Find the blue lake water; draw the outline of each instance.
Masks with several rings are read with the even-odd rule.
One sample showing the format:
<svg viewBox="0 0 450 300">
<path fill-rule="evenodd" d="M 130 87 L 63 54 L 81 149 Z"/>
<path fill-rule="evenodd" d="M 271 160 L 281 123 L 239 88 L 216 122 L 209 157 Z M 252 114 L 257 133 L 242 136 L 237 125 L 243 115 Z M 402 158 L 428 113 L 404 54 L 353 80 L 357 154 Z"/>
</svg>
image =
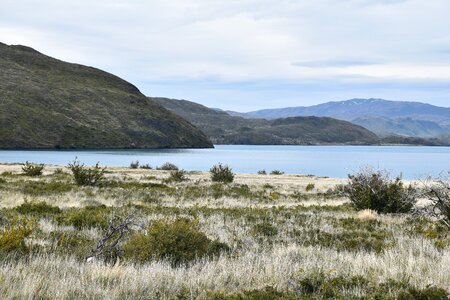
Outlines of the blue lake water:
<svg viewBox="0 0 450 300">
<path fill-rule="evenodd" d="M 78 150 L 23 151 L 0 151 L 0 162 L 7 163 L 22 163 L 26 161 L 50 164 L 65 165 L 76 157 L 85 164 L 92 165 L 99 161 L 101 165 L 116 166 L 129 166 L 130 162 L 137 160 L 142 164 L 148 163 L 153 166 L 161 165 L 165 162 L 171 162 L 186 170 L 206 171 L 214 164 L 220 162 L 230 165 L 236 173 L 253 173 L 263 169 L 269 171 L 277 169 L 287 173 L 306 174 L 334 177 L 344 177 L 364 166 L 371 166 L 377 169 L 386 169 L 393 175 L 402 174 L 404 179 L 420 179 L 429 176 L 437 176 L 442 173 L 450 171 L 450 147 L 427 147 L 361 146 L 258 146 L 236 145 L 219 145 L 214 149 L 112 150 L 95 150 L 89 151 Z"/>
</svg>

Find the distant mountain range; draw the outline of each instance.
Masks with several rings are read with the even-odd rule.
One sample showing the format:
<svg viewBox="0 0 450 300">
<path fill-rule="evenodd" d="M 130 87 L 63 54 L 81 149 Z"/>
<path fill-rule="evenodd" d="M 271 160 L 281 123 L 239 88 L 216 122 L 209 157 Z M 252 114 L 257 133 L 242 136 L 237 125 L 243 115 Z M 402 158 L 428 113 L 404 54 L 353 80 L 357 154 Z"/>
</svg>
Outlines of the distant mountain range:
<svg viewBox="0 0 450 300">
<path fill-rule="evenodd" d="M 248 118 L 256 118 L 271 119 L 302 116 L 323 116 L 335 118 L 348 121 L 362 126 L 382 136 L 392 135 L 393 134 L 405 136 L 420 137 L 438 137 L 450 132 L 450 108 L 434 106 L 429 104 L 414 102 L 392 101 L 380 99 L 354 99 L 344 101 L 332 102 L 311 106 L 304 106 L 273 109 L 267 109 L 243 113 L 228 111 L 230 115 Z"/>
<path fill-rule="evenodd" d="M 23 46 L 10 46 L 0 43 L 0 148 L 6 149 L 21 148 L 29 149 L 46 148 L 139 148 L 204 148 L 213 146 L 209 139 L 193 125 L 144 96 L 135 86 L 113 75 L 94 68 L 65 62 L 46 56 L 31 48 Z"/>
<path fill-rule="evenodd" d="M 346 121 L 325 117 L 294 117 L 274 119 L 273 120 L 244 118 L 239 116 L 232 116 L 219 109 L 214 109 L 189 101 L 164 98 L 149 98 L 184 118 L 198 127 L 216 144 L 253 144 L 266 145 L 270 144 L 305 145 L 347 144 L 356 145 L 375 145 L 387 143 L 394 144 L 435 145 L 441 145 L 440 141 L 415 138 L 406 138 L 394 136 L 388 138 L 380 138 L 375 134 L 364 128 Z"/>
</svg>

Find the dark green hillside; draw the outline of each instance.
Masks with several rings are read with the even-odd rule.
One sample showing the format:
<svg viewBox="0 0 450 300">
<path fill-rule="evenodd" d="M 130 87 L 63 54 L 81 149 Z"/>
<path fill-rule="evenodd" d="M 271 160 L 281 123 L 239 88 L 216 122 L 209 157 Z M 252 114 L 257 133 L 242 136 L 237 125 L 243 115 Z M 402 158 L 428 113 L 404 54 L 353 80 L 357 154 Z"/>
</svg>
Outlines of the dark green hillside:
<svg viewBox="0 0 450 300">
<path fill-rule="evenodd" d="M 382 136 L 397 135 L 426 138 L 438 137 L 443 134 L 450 132 L 450 108 L 434 106 L 426 103 L 415 102 L 393 101 L 378 99 L 352 99 L 345 101 L 329 102 L 312 106 L 307 106 L 291 107 L 275 109 L 267 109 L 245 113 L 231 112 L 227 112 L 232 115 L 236 115 L 247 118 L 256 118 L 271 119 L 301 116 L 311 116 L 328 117 L 345 120 L 361 126 L 373 132 Z"/>
<path fill-rule="evenodd" d="M 173 147 L 212 147 L 211 143 L 206 136 L 191 124 L 148 99 L 133 85 L 113 75 L 91 67 L 68 63 L 46 56 L 30 48 L 23 46 L 8 46 L 0 43 L 0 148 L 150 148 Z"/>
<path fill-rule="evenodd" d="M 380 141 L 376 135 L 364 128 L 351 123 L 330 118 L 314 117 L 299 117 L 273 120 L 255 119 L 247 119 L 236 116 L 231 116 L 225 112 L 214 110 L 193 102 L 182 100 L 177 100 L 162 98 L 150 98 L 194 124 L 207 134 L 214 143 L 221 144 L 276 144 L 299 145 L 330 144 L 376 144 Z"/>
</svg>

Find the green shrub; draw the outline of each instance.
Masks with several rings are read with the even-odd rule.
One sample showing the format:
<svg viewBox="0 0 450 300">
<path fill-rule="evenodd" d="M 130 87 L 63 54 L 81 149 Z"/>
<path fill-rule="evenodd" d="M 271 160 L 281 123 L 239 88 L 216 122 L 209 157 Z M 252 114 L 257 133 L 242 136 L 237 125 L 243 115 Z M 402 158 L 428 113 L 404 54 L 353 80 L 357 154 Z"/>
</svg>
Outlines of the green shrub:
<svg viewBox="0 0 450 300">
<path fill-rule="evenodd" d="M 58 168 L 54 171 L 53 175 L 57 176 L 66 175 L 67 173 L 62 170 L 64 169 Z"/>
<path fill-rule="evenodd" d="M 420 235 L 424 237 L 433 241 L 435 245 L 438 249 L 442 249 L 446 248 L 450 246 L 450 232 L 446 224 L 442 222 L 438 222 L 433 220 L 429 218 L 420 217 L 420 218 L 415 217 L 413 218 L 409 218 L 406 223 L 409 227 L 406 231 L 414 236 L 416 235 Z"/>
<path fill-rule="evenodd" d="M 267 172 L 265 170 L 261 170 L 256 173 L 259 175 L 267 175 Z"/>
<path fill-rule="evenodd" d="M 165 163 L 156 169 L 161 170 L 165 170 L 169 171 L 173 170 L 177 170 L 179 169 L 175 164 L 168 162 Z"/>
<path fill-rule="evenodd" d="M 95 186 L 100 184 L 104 179 L 104 175 L 107 168 L 101 168 L 98 163 L 92 168 L 87 168 L 76 159 L 71 163 L 67 166 L 71 171 L 75 181 L 77 185 L 82 186 Z"/>
<path fill-rule="evenodd" d="M 229 166 L 220 164 L 215 165 L 210 169 L 211 179 L 214 182 L 218 182 L 229 183 L 233 182 L 234 178 L 234 174 Z"/>
<path fill-rule="evenodd" d="M 120 188 L 128 190 L 147 189 L 156 189 L 167 190 L 171 189 L 166 185 L 161 183 L 146 182 L 134 181 L 125 181 L 110 180 L 106 181 L 103 181 L 100 185 L 101 187 L 116 188 Z"/>
<path fill-rule="evenodd" d="M 402 180 L 398 177 L 394 180 L 391 180 L 388 173 L 379 171 L 378 172 L 362 171 L 354 175 L 349 175 L 349 182 L 343 189 L 345 193 L 349 198 L 354 208 L 358 210 L 371 209 L 381 213 L 407 213 L 412 209 L 416 201 L 416 192 L 411 186 L 407 188 L 403 186 Z"/>
<path fill-rule="evenodd" d="M 207 299 L 216 300 L 292 300 L 301 299 L 296 295 L 292 292 L 280 291 L 270 286 L 268 286 L 263 289 L 257 290 L 258 289 L 228 294 L 220 291 L 208 292 L 207 295 Z"/>
<path fill-rule="evenodd" d="M 51 232 L 50 235 L 51 240 L 53 243 L 53 247 L 52 251 L 63 254 L 73 255 L 79 258 L 85 258 L 89 252 L 95 245 L 95 241 L 91 238 L 80 232 L 74 231 L 67 231 L 61 232 L 55 231 L 57 232 Z"/>
<path fill-rule="evenodd" d="M 309 183 L 306 187 L 306 189 L 305 187 L 306 192 L 310 192 L 311 191 L 315 188 L 315 184 L 311 183 Z"/>
<path fill-rule="evenodd" d="M 220 253 L 222 249 L 224 250 L 229 249 L 224 244 L 212 241 L 200 230 L 197 222 L 179 218 L 172 222 L 159 221 L 155 223 L 147 229 L 147 235 L 141 232 L 133 234 L 128 241 L 124 244 L 123 249 L 125 258 L 132 259 L 139 262 L 146 262 L 152 260 L 167 260 L 171 262 L 172 266 L 178 266 L 209 255 Z"/>
<path fill-rule="evenodd" d="M 16 211 L 22 214 L 34 215 L 39 216 L 45 216 L 49 215 L 58 214 L 62 211 L 59 207 L 52 206 L 48 204 L 45 202 L 25 202 L 19 206 L 15 208 Z"/>
<path fill-rule="evenodd" d="M 12 177 L 17 176 L 17 175 L 10 171 L 5 171 L 0 174 L 0 175 L 4 177 Z"/>
<path fill-rule="evenodd" d="M 255 235 L 259 235 L 269 237 L 276 236 L 278 233 L 278 229 L 272 224 L 266 221 L 266 222 L 259 223 L 254 226 L 253 229 L 253 234 Z"/>
<path fill-rule="evenodd" d="M 445 300 L 450 299 L 450 294 L 445 290 L 444 289 L 431 286 L 429 286 L 423 289 L 418 289 L 413 287 L 409 287 L 406 291 L 402 291 L 398 294 L 397 299 L 400 300 Z"/>
<path fill-rule="evenodd" d="M 47 182 L 45 181 L 26 181 L 21 185 L 21 189 L 24 194 L 35 196 L 43 195 L 58 194 L 64 193 L 68 192 L 72 190 L 74 186 L 70 183 L 59 181 L 51 181 Z"/>
<path fill-rule="evenodd" d="M 151 164 L 146 163 L 148 164 L 141 165 L 140 168 L 143 169 L 151 169 L 153 168 L 149 165 Z"/>
<path fill-rule="evenodd" d="M 174 170 L 170 171 L 170 174 L 167 180 L 169 182 L 180 182 L 188 180 L 187 176 L 186 175 L 186 171 L 182 170 Z"/>
<path fill-rule="evenodd" d="M 221 300 L 270 300 L 321 299 L 356 299 L 403 300 L 444 300 L 449 299 L 449 293 L 444 289 L 431 286 L 421 289 L 414 288 L 407 282 L 390 280 L 380 284 L 368 280 L 361 276 L 330 276 L 323 272 L 319 272 L 308 275 L 297 282 L 290 280 L 288 289 L 282 289 L 278 290 L 274 287 L 268 286 L 263 289 L 229 293 L 217 291 L 207 293 L 208 299 Z"/>
<path fill-rule="evenodd" d="M 25 176 L 38 176 L 42 175 L 44 167 L 44 164 L 37 164 L 29 163 L 28 161 L 22 166 L 22 170 Z"/>
<path fill-rule="evenodd" d="M 24 219 L 14 219 L 10 225 L 0 231 L 0 254 L 6 255 L 7 254 L 24 254 L 29 250 L 25 243 L 25 239 L 32 234 L 36 227 L 36 223 L 30 220 Z"/>
<path fill-rule="evenodd" d="M 139 161 L 135 161 L 130 163 L 130 168 L 133 169 L 138 169 L 139 167 Z"/>
<path fill-rule="evenodd" d="M 285 173 L 279 170 L 274 170 L 269 174 L 274 175 L 282 175 Z"/>
<path fill-rule="evenodd" d="M 82 209 L 70 209 L 58 215 L 56 219 L 60 225 L 73 226 L 77 229 L 80 230 L 84 228 L 90 228 L 94 227 L 105 228 L 108 226 L 108 214 L 110 210 L 106 208 L 107 207 L 102 205 L 100 206 L 88 206 Z"/>
</svg>

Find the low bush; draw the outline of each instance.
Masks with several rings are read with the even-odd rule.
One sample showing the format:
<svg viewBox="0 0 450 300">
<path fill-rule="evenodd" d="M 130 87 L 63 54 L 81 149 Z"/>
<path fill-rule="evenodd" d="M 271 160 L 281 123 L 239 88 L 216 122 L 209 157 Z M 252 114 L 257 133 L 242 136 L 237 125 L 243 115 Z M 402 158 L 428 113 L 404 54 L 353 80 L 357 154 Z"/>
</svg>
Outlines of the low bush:
<svg viewBox="0 0 450 300">
<path fill-rule="evenodd" d="M 61 181 L 26 181 L 21 184 L 21 189 L 23 193 L 28 195 L 35 196 L 45 195 L 58 194 L 65 193 L 70 191 L 74 188 L 73 184 Z"/>
<path fill-rule="evenodd" d="M 187 176 L 186 175 L 186 171 L 182 170 L 174 170 L 170 171 L 170 174 L 167 180 L 169 182 L 180 182 L 188 180 Z"/>
<path fill-rule="evenodd" d="M 200 230 L 197 222 L 179 218 L 172 222 L 158 221 L 149 227 L 146 234 L 141 232 L 133 234 L 123 247 L 124 258 L 131 259 L 140 262 L 145 262 L 153 260 L 168 260 L 174 266 L 178 266 L 209 255 L 217 254 L 224 250 L 228 249 L 227 245 L 221 243 L 212 241 Z"/>
<path fill-rule="evenodd" d="M 315 184 L 311 183 L 309 183 L 306 187 L 306 189 L 305 187 L 306 192 L 310 192 L 311 191 L 315 188 Z"/>
<path fill-rule="evenodd" d="M 44 167 L 44 164 L 36 164 L 30 163 L 27 161 L 22 167 L 23 174 L 27 176 L 38 176 L 42 175 Z"/>
<path fill-rule="evenodd" d="M 419 235 L 425 238 L 432 240 L 438 249 L 442 249 L 450 247 L 450 232 L 447 227 L 445 223 L 434 221 L 433 219 L 426 217 L 419 217 L 421 218 L 414 217 L 410 217 L 406 222 L 407 227 L 406 231 L 413 236 Z"/>
<path fill-rule="evenodd" d="M 62 231 L 64 232 L 55 231 L 50 234 L 50 238 L 53 244 L 52 252 L 54 252 L 67 255 L 67 254 L 72 255 L 80 259 L 84 259 L 92 248 L 94 247 L 95 241 L 91 238 L 80 232 L 74 231 Z"/>
<path fill-rule="evenodd" d="M 361 276 L 331 276 L 320 272 L 309 276 L 300 280 L 296 289 L 306 299 L 314 297 L 314 299 L 349 299 L 348 293 L 358 288 L 364 296 L 362 299 L 387 299 L 410 300 L 415 300 L 448 299 L 449 293 L 443 289 L 431 286 L 421 289 L 415 288 L 406 281 L 399 281 L 389 280 L 380 284 L 368 280 Z"/>
<path fill-rule="evenodd" d="M 92 168 L 87 168 L 76 159 L 71 163 L 67 166 L 71 171 L 74 179 L 77 185 L 82 186 L 96 186 L 100 184 L 104 179 L 104 175 L 107 168 L 101 168 L 98 163 Z"/>
<path fill-rule="evenodd" d="M 263 289 L 258 289 L 239 292 L 227 293 L 221 291 L 207 292 L 208 299 L 219 300 L 257 300 L 261 299 L 268 300 L 327 299 L 372 299 L 389 300 L 393 299 L 400 300 L 444 300 L 449 299 L 449 293 L 444 289 L 432 286 L 429 286 L 421 289 L 411 286 L 408 282 L 389 280 L 380 284 L 368 280 L 362 276 L 331 276 L 323 272 L 319 272 L 306 276 L 298 281 L 290 280 L 288 289 L 277 289 L 268 285 Z"/>
<path fill-rule="evenodd" d="M 364 171 L 364 170 L 354 175 L 349 175 L 349 183 L 345 186 L 343 188 L 344 193 L 348 196 L 354 208 L 357 210 L 371 209 L 379 213 L 406 213 L 411 211 L 416 201 L 416 190 L 410 186 L 405 188 L 399 176 L 393 180 L 391 180 L 387 172 L 372 172 L 369 170 Z"/>
<path fill-rule="evenodd" d="M 130 168 L 133 169 L 138 169 L 139 167 L 139 161 L 135 161 L 130 163 Z"/>
<path fill-rule="evenodd" d="M 66 175 L 67 173 L 62 170 L 64 169 L 58 168 L 54 171 L 53 175 L 57 176 Z"/>
<path fill-rule="evenodd" d="M 143 169 L 151 169 L 153 168 L 149 165 L 151 164 L 146 163 L 148 164 L 141 165 L 140 168 Z"/>
<path fill-rule="evenodd" d="M 168 190 L 170 189 L 167 185 L 160 183 L 147 182 L 133 181 L 107 180 L 109 181 L 103 181 L 99 186 L 103 187 L 112 188 L 119 188 L 128 190 L 149 189 L 153 189 Z"/>
<path fill-rule="evenodd" d="M 267 172 L 265 170 L 261 170 L 256 173 L 259 175 L 267 175 Z"/>
<path fill-rule="evenodd" d="M 45 216 L 57 214 L 61 213 L 61 209 L 58 207 L 52 206 L 50 205 L 45 202 L 25 202 L 19 206 L 15 208 L 16 211 L 22 214 L 32 215 L 37 216 Z"/>
<path fill-rule="evenodd" d="M 277 227 L 272 224 L 268 222 L 257 223 L 253 228 L 252 233 L 255 235 L 270 237 L 276 236 L 278 233 L 278 231 Z"/>
<path fill-rule="evenodd" d="M 56 217 L 57 222 L 61 225 L 72 226 L 79 230 L 86 228 L 94 228 L 92 227 L 106 228 L 108 225 L 108 215 L 111 210 L 102 205 L 100 206 L 88 206 L 82 209 L 70 209 L 63 212 Z"/>
<path fill-rule="evenodd" d="M 220 163 L 216 165 L 215 165 L 210 169 L 211 179 L 214 182 L 230 183 L 233 182 L 235 176 L 230 167 L 226 165 Z"/>
<path fill-rule="evenodd" d="M 169 171 L 174 170 L 179 170 L 179 169 L 175 164 L 168 162 L 165 163 L 157 168 L 159 170 L 165 170 Z"/>
<path fill-rule="evenodd" d="M 25 239 L 30 236 L 36 227 L 36 223 L 30 220 L 26 219 L 16 219 L 12 221 L 10 225 L 0 231 L 0 254 L 6 255 L 11 254 L 24 254 L 29 250 L 25 242 Z"/>
<path fill-rule="evenodd" d="M 274 175 L 282 175 L 285 173 L 279 170 L 274 170 L 269 174 Z"/>
<path fill-rule="evenodd" d="M 0 174 L 0 175 L 4 177 L 14 177 L 18 175 L 10 171 L 5 171 Z"/>
</svg>

